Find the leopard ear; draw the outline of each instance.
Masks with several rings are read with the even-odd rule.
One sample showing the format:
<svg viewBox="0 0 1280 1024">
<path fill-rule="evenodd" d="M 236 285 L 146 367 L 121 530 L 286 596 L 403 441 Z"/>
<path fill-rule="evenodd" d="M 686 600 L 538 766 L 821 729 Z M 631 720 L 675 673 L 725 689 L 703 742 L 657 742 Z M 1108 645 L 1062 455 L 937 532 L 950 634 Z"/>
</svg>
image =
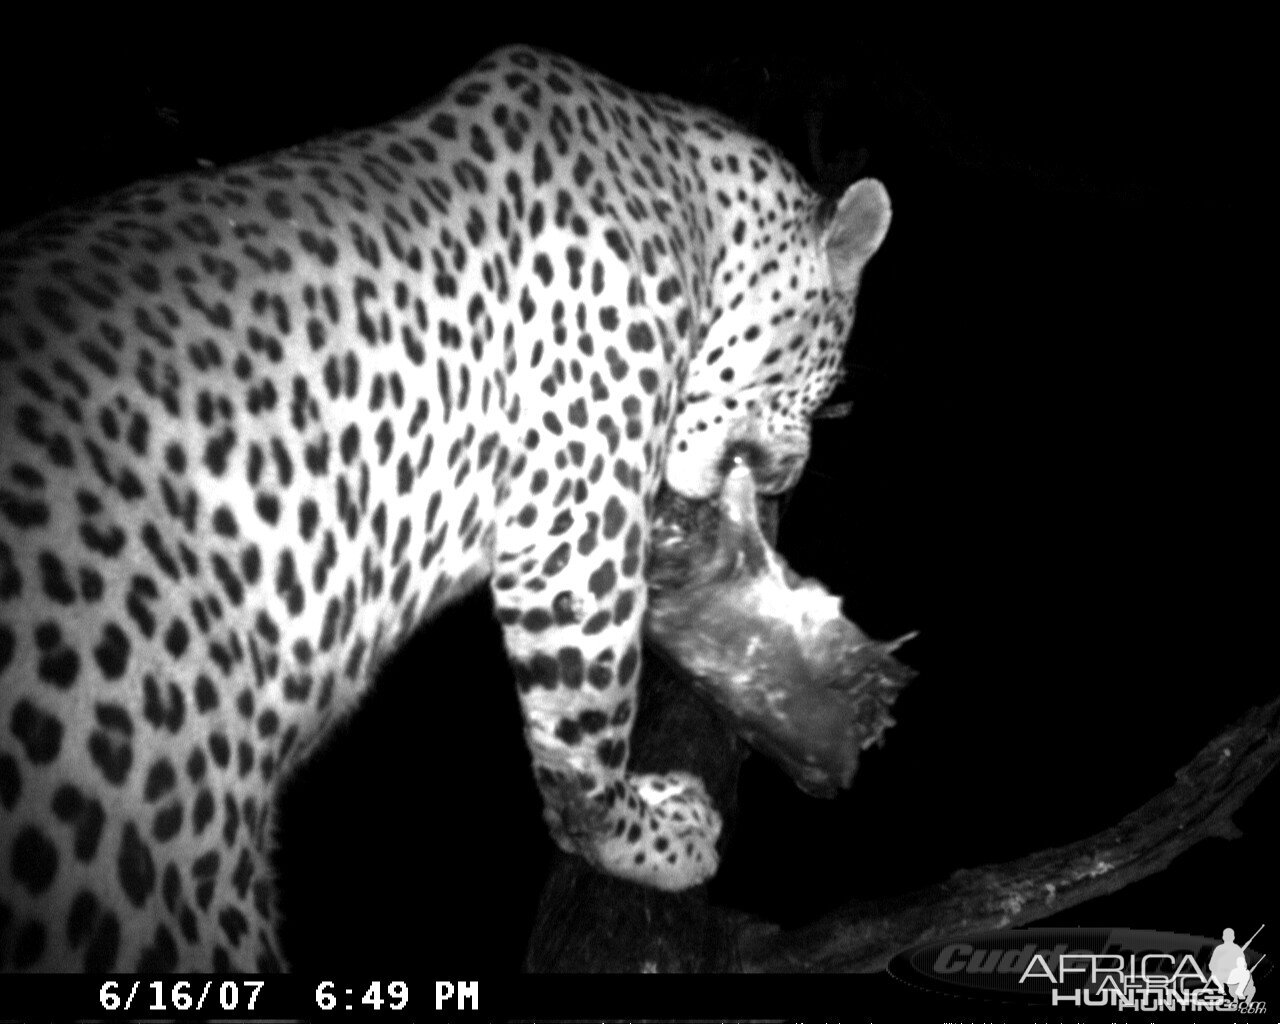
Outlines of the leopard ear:
<svg viewBox="0 0 1280 1024">
<path fill-rule="evenodd" d="M 890 201 L 886 189 L 878 180 L 868 178 L 860 180 L 851 185 L 838 202 L 822 237 L 834 285 L 841 291 L 850 292 L 856 289 L 862 268 L 880 246 L 887 232 L 891 217 Z"/>
</svg>

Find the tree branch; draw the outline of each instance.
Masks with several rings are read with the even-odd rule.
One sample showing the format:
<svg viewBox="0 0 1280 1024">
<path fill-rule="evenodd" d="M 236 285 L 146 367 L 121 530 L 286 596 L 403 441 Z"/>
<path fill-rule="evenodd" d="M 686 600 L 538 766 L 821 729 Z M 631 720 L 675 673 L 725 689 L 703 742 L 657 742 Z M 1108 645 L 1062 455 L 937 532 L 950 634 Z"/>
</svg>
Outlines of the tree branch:
<svg viewBox="0 0 1280 1024">
<path fill-rule="evenodd" d="M 1280 698 L 1251 711 L 1205 746 L 1195 758 L 1178 772 L 1174 784 L 1111 827 L 1084 840 L 1000 864 L 959 871 L 941 884 L 887 900 L 851 903 L 803 928 L 785 932 L 762 922 L 744 922 L 738 954 L 744 970 L 765 972 L 872 971 L 883 968 L 896 953 L 920 943 L 958 934 L 1023 925 L 1117 890 L 1159 872 L 1194 845 L 1211 837 L 1234 839 L 1240 834 L 1230 818 L 1280 761 Z"/>
</svg>

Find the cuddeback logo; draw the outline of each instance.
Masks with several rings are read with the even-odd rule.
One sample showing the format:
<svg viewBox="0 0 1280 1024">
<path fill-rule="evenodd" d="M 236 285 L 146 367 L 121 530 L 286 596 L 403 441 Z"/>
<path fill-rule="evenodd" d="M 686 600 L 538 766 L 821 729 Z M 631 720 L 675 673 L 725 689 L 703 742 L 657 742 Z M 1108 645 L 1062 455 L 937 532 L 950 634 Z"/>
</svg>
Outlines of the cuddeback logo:
<svg viewBox="0 0 1280 1024">
<path fill-rule="evenodd" d="M 1234 930 L 1226 928 L 1220 940 L 1186 934 L 1126 929 L 1045 929 L 1005 930 L 964 936 L 922 945 L 896 956 L 889 966 L 889 973 L 903 983 L 945 994 L 1024 1004 L 1145 1010 L 1228 1010 L 1238 1013 L 1265 1013 L 1266 1003 L 1257 999 L 1258 982 L 1272 968 L 1253 943 L 1262 927 L 1242 946 L 1236 944 Z"/>
</svg>

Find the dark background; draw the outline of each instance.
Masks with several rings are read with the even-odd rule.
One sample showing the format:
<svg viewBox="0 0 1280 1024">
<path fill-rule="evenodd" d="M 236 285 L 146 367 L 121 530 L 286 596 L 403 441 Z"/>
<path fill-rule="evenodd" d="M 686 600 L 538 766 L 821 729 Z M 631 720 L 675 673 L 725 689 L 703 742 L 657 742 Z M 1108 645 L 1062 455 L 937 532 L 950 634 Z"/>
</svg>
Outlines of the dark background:
<svg viewBox="0 0 1280 1024">
<path fill-rule="evenodd" d="M 920 24 L 896 33 L 868 25 L 808 25 L 804 43 L 723 37 L 707 29 L 645 33 L 621 23 L 574 31 L 467 30 L 359 15 L 304 27 L 147 26 L 125 44 L 35 34 L 5 70 L 2 223 L 148 176 L 232 161 L 334 131 L 376 123 L 426 99 L 498 43 L 523 40 L 559 50 L 631 84 L 716 106 L 783 148 L 809 178 L 835 189 L 862 173 L 884 180 L 895 206 L 891 233 L 866 273 L 849 356 L 851 416 L 816 425 L 813 459 L 783 518 L 780 546 L 795 568 L 845 595 L 845 612 L 876 637 L 921 630 L 902 656 L 922 672 L 900 700 L 886 747 L 867 756 L 851 791 L 833 803 L 808 800 L 770 763 L 755 757 L 743 773 L 740 824 L 712 890 L 716 900 L 795 922 L 849 898 L 910 890 L 967 867 L 1018 856 L 1101 829 L 1171 783 L 1173 771 L 1230 721 L 1274 691 L 1274 669 L 1261 655 L 1273 605 L 1271 544 L 1262 548 L 1263 481 L 1274 474 L 1274 445 L 1262 445 L 1272 389 L 1261 363 L 1275 324 L 1258 321 L 1253 269 L 1262 197 L 1253 173 L 1263 120 L 1260 65 L 1248 45 L 1257 27 L 1217 23 L 1176 28 L 1089 23 Z M 286 952 L 298 970 L 472 975 L 517 968 L 549 856 L 499 636 L 481 596 L 447 612 L 388 667 L 364 708 L 291 783 L 278 818 Z M 1246 839 L 1205 844 L 1160 876 L 1061 916 L 1056 922 L 1247 935 L 1265 921 L 1278 930 L 1273 779 L 1239 817 Z"/>
</svg>

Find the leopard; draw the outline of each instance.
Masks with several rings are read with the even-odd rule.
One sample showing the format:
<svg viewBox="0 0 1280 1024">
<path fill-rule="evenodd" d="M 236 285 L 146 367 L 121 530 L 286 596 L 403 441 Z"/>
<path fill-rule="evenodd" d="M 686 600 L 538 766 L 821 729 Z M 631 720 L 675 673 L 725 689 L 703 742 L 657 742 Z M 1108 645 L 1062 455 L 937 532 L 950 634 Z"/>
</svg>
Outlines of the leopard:
<svg viewBox="0 0 1280 1024">
<path fill-rule="evenodd" d="M 0 246 L 0 969 L 52 971 L 284 971 L 272 866 L 272 814 L 281 785 L 360 703 L 388 655 L 445 606 L 486 587 L 501 631 L 546 824 L 556 844 L 608 875 L 670 893 L 701 886 L 717 871 L 721 816 L 691 773 L 628 770 L 647 597 L 645 574 L 656 496 L 662 486 L 693 500 L 714 499 L 732 466 L 748 465 L 760 494 L 781 495 L 797 481 L 811 449 L 810 421 L 838 384 L 864 266 L 883 244 L 892 212 L 884 184 L 865 176 L 836 195 L 814 190 L 780 151 L 712 109 L 628 88 L 568 58 L 522 45 L 497 50 L 428 101 L 378 127 L 338 133 L 260 158 L 149 181 L 39 217 L 6 233 Z M 484 746 L 483 721 L 434 723 Z M 422 685 L 480 685 L 454 678 Z"/>
</svg>

